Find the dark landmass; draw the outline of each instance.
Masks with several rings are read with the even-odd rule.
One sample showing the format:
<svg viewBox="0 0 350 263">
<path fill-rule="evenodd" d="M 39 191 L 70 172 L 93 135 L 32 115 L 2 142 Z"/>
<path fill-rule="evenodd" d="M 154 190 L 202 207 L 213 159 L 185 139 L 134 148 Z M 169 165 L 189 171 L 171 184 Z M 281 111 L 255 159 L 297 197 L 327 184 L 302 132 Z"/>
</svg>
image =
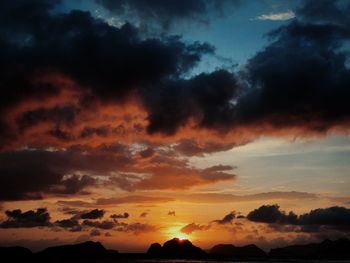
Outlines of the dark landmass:
<svg viewBox="0 0 350 263">
<path fill-rule="evenodd" d="M 326 240 L 320 243 L 301 245 L 287 246 L 287 247 L 272 249 L 269 254 L 269 257 L 273 258 L 290 259 L 295 259 L 293 258 L 302 259 L 350 259 L 350 240 L 346 239 L 340 239 L 335 241 Z"/>
<path fill-rule="evenodd" d="M 219 244 L 210 249 L 209 253 L 212 255 L 236 258 L 252 258 L 258 259 L 267 257 L 267 255 L 263 250 L 256 246 L 257 245 L 251 244 L 246 246 L 240 247 L 235 246 L 231 244 Z"/>
<path fill-rule="evenodd" d="M 147 252 L 147 255 L 149 255 L 153 257 L 170 258 L 202 258 L 204 257 L 208 254 L 200 248 L 195 246 L 188 240 L 181 240 L 177 238 L 172 239 L 166 242 L 165 242 L 162 247 L 159 243 L 153 243 L 150 247 Z"/>
<path fill-rule="evenodd" d="M 69 260 L 74 260 L 74 262 L 112 262 L 117 261 L 122 262 L 140 259 L 172 258 L 191 259 L 227 259 L 235 261 L 242 260 L 258 260 L 275 261 L 281 259 L 295 260 L 302 259 L 312 259 L 319 260 L 323 259 L 334 260 L 350 260 L 350 240 L 346 239 L 339 239 L 335 241 L 326 240 L 320 243 L 301 245 L 296 245 L 273 249 L 268 254 L 255 245 L 250 245 L 239 247 L 229 244 L 220 244 L 215 246 L 207 252 L 194 245 L 188 240 L 182 240 L 175 238 L 166 242 L 162 245 L 158 243 L 152 244 L 146 253 L 119 253 L 115 250 L 108 250 L 99 242 L 90 241 L 78 244 L 50 247 L 40 252 L 32 253 L 29 249 L 22 247 L 0 247 L 0 257 L 3 259 L 9 259 L 13 262 L 20 260 L 28 262 L 69 262 Z"/>
<path fill-rule="evenodd" d="M 33 254 L 29 249 L 22 247 L 16 246 L 14 247 L 0 247 L 0 258 L 10 258 L 14 261 L 22 260 L 25 259 L 32 258 Z"/>
<path fill-rule="evenodd" d="M 36 259 L 81 259 L 81 258 L 88 259 L 94 259 L 107 258 L 112 256 L 113 254 L 109 251 L 99 242 L 88 241 L 83 243 L 72 245 L 66 245 L 51 247 L 47 248 L 44 250 L 35 254 Z"/>
</svg>

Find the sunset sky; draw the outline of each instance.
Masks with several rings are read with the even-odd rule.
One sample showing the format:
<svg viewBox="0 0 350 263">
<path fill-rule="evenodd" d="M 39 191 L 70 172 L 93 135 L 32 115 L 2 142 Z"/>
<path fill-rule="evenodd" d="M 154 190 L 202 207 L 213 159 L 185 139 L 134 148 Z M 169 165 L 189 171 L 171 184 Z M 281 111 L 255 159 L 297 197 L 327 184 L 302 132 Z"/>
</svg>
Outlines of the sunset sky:
<svg viewBox="0 0 350 263">
<path fill-rule="evenodd" d="M 49 246 L 93 240 L 123 252 L 144 252 L 153 241 L 161 243 L 174 237 L 185 238 L 205 249 L 219 243 L 242 245 L 254 243 L 265 249 L 291 244 L 313 242 L 350 236 L 350 1 L 313 0 L 163 0 L 0 0 L 0 220 L 0 246 L 22 245 L 36 251 Z"/>
</svg>

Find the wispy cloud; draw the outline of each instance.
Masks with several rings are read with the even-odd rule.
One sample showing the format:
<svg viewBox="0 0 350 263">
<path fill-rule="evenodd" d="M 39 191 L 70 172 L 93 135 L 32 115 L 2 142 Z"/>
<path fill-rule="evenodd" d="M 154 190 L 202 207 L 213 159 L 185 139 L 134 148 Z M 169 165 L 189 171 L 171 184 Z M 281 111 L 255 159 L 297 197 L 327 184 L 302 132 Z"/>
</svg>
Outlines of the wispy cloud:
<svg viewBox="0 0 350 263">
<path fill-rule="evenodd" d="M 256 17 L 255 19 L 258 20 L 263 20 L 280 21 L 287 20 L 291 19 L 295 17 L 295 15 L 293 11 L 289 11 L 285 12 L 276 13 L 264 14 Z"/>
</svg>

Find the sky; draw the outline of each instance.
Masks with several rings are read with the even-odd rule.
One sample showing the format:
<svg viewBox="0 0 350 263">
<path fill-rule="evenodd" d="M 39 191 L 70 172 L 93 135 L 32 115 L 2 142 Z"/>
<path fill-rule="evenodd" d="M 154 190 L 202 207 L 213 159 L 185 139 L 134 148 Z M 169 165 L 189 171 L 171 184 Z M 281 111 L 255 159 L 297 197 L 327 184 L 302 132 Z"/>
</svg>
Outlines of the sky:
<svg viewBox="0 0 350 263">
<path fill-rule="evenodd" d="M 0 246 L 22 245 L 37 251 L 49 246 L 93 240 L 102 242 L 105 246 L 123 252 L 144 252 L 152 242 L 162 243 L 174 237 L 185 238 L 206 250 L 219 243 L 242 245 L 254 243 L 266 250 L 277 246 L 313 242 L 350 236 L 350 123 L 350 71 L 349 67 L 350 1 L 220 0 L 16 0 L 0 2 L 0 101 Z"/>
</svg>

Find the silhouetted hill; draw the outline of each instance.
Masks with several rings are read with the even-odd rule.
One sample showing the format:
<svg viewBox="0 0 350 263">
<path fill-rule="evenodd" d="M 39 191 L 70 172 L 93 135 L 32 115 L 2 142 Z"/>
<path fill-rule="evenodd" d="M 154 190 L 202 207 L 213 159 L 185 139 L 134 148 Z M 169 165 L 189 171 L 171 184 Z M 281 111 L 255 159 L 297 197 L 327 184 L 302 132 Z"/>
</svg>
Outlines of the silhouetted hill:
<svg viewBox="0 0 350 263">
<path fill-rule="evenodd" d="M 160 255 L 162 252 L 162 248 L 161 244 L 157 243 L 152 243 L 147 252 L 147 254 L 152 255 Z"/>
<path fill-rule="evenodd" d="M 22 247 L 16 246 L 14 247 L 0 247 L 0 258 L 4 259 L 11 259 L 15 261 L 20 260 L 26 259 L 30 259 L 32 257 L 32 253 L 29 249 Z"/>
<path fill-rule="evenodd" d="M 177 238 L 173 239 L 165 242 L 162 247 L 159 243 L 153 243 L 150 247 L 147 252 L 147 255 L 154 257 L 159 257 L 180 258 L 194 258 L 203 257 L 207 254 L 200 248 L 195 246 L 188 240 L 181 240 Z"/>
<path fill-rule="evenodd" d="M 346 239 L 341 239 L 334 241 L 326 240 L 320 243 L 309 244 L 303 245 L 297 245 L 289 246 L 281 248 L 271 249 L 269 255 L 271 258 L 275 258 L 302 259 L 350 259 L 350 240 Z"/>
<path fill-rule="evenodd" d="M 60 246 L 50 247 L 36 254 L 36 258 L 41 259 L 49 259 L 53 260 L 62 259 L 90 259 L 105 258 L 110 257 L 113 253 L 109 252 L 100 242 L 87 241 L 87 242 L 71 245 L 64 245 Z"/>
<path fill-rule="evenodd" d="M 237 247 L 231 244 L 219 244 L 210 249 L 209 253 L 215 255 L 220 256 L 224 256 L 236 258 L 266 258 L 267 254 L 261 249 L 255 245 L 253 244 L 245 246 L 239 247 Z"/>
<path fill-rule="evenodd" d="M 163 246 L 158 243 L 152 244 L 146 253 L 119 253 L 114 250 L 107 250 L 101 243 L 90 241 L 78 244 L 50 247 L 38 253 L 32 253 L 29 249 L 21 247 L 0 247 L 0 258 L 5 259 L 9 262 L 86 262 L 131 262 L 135 260 L 151 258 L 179 258 L 200 259 L 204 258 L 213 259 L 220 259 L 229 258 L 232 260 L 246 260 L 253 259 L 278 261 L 280 259 L 288 259 L 292 260 L 305 259 L 313 259 L 350 260 L 350 240 L 346 239 L 341 239 L 334 241 L 326 240 L 320 243 L 289 246 L 281 248 L 272 249 L 268 255 L 258 247 L 254 245 L 250 245 L 239 247 L 229 244 L 220 244 L 215 246 L 207 253 L 200 248 L 195 246 L 188 240 L 182 240 L 175 238 L 164 243 Z"/>
</svg>

